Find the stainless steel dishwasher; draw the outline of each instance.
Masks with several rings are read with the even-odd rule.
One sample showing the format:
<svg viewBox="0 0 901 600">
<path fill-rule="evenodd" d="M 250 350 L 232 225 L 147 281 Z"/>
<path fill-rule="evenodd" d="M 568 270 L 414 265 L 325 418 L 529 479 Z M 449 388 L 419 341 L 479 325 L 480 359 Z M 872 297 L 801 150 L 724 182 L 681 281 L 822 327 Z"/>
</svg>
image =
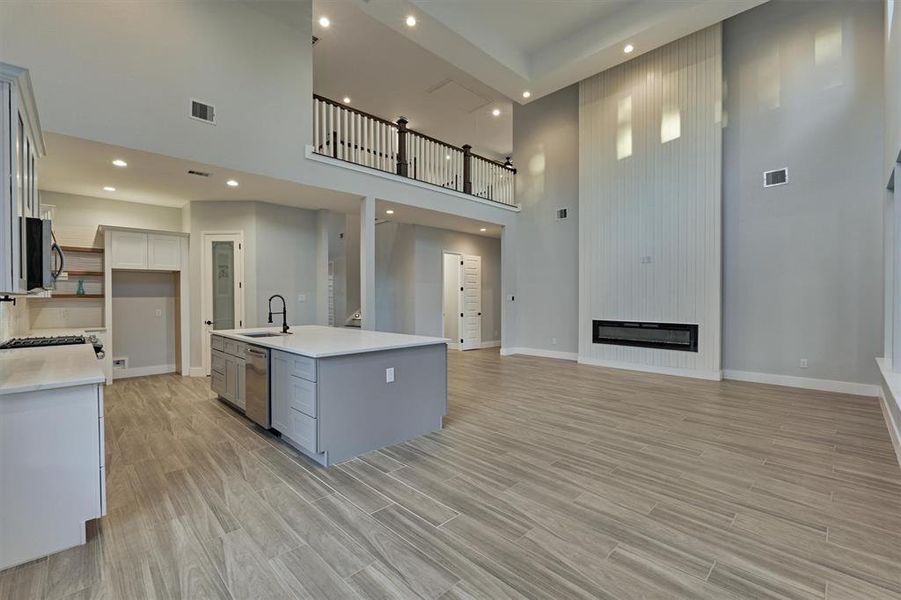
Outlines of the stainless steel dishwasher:
<svg viewBox="0 0 901 600">
<path fill-rule="evenodd" d="M 271 425 L 270 416 L 269 377 L 269 350 L 262 347 L 247 345 L 245 356 L 245 415 L 254 422 L 268 429 Z"/>
</svg>

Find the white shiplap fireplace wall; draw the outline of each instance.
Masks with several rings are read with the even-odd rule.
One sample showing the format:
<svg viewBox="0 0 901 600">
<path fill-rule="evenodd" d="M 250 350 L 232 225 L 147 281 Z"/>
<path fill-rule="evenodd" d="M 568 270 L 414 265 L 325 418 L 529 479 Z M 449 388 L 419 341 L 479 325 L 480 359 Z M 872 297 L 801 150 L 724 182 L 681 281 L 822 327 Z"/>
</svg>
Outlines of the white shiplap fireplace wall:
<svg viewBox="0 0 901 600">
<path fill-rule="evenodd" d="M 579 213 L 580 273 L 579 308 L 579 361 L 585 363 L 715 379 L 721 378 L 721 290 L 722 38 L 720 24 L 681 39 L 586 80 L 580 83 Z M 699 353 L 592 344 L 592 319 L 693 323 L 699 324 Z"/>
</svg>

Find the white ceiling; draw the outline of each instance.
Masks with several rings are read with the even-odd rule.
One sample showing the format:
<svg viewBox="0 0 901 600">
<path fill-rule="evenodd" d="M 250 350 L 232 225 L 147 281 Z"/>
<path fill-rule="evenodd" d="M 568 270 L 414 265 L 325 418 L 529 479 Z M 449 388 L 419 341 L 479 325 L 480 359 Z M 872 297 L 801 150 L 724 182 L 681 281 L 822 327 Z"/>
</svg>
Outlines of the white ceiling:
<svg viewBox="0 0 901 600">
<path fill-rule="evenodd" d="M 379 200 L 376 204 L 377 222 L 387 221 L 425 226 L 455 231 L 487 237 L 501 238 L 502 226 L 483 222 L 454 215 L 406 205 Z M 388 214 L 386 210 L 393 210 L 393 214 Z M 485 231 L 481 231 L 484 227 Z"/>
<path fill-rule="evenodd" d="M 122 201 L 180 208 L 190 201 L 259 201 L 314 210 L 323 208 L 344 213 L 359 213 L 360 204 L 358 196 L 250 174 L 53 133 L 45 132 L 47 155 L 39 161 L 40 190 Z M 491 237 L 500 237 L 501 230 L 499 226 L 452 215 L 384 201 L 377 201 L 377 220 L 388 220 L 453 230 Z M 210 177 L 199 177 L 186 173 L 191 169 L 210 173 Z M 114 159 L 126 160 L 128 167 L 119 168 L 112 165 Z M 230 188 L 224 183 L 231 178 L 240 182 L 239 188 Z M 104 192 L 103 186 L 115 186 L 116 192 Z M 395 214 L 385 214 L 390 208 Z"/>
<path fill-rule="evenodd" d="M 327 208 L 341 212 L 356 212 L 359 208 L 359 198 L 352 195 L 216 167 L 156 154 L 128 149 L 58 134 L 44 132 L 48 152 L 39 165 L 41 190 L 180 208 L 190 201 L 221 200 L 253 200 L 311 209 Z M 111 164 L 114 159 L 123 159 L 129 164 L 126 168 L 117 168 Z M 210 177 L 199 177 L 186 173 L 191 169 L 210 173 Z M 236 179 L 240 185 L 234 189 L 224 183 L 230 179 Z M 116 187 L 116 192 L 103 191 L 104 186 Z"/>
<path fill-rule="evenodd" d="M 340 102 L 345 96 L 351 97 L 351 106 L 392 121 L 403 115 L 408 119 L 410 128 L 455 145 L 471 144 L 476 152 L 501 160 L 512 151 L 512 102 L 491 86 L 470 75 L 360 10 L 354 0 L 313 0 L 313 34 L 320 39 L 313 48 L 314 64 L 314 92 Z M 332 23 L 327 30 L 318 24 L 320 16 L 327 16 Z M 491 114 L 496 107 L 502 111 L 497 118 Z"/>
<path fill-rule="evenodd" d="M 529 89 L 533 100 L 765 2 L 767 0 L 353 0 L 358 7 L 394 30 L 518 102 L 525 102 L 520 94 Z M 416 15 L 417 27 L 407 27 L 404 22 L 407 15 Z M 635 51 L 628 55 L 622 51 L 626 44 L 634 45 Z"/>
</svg>

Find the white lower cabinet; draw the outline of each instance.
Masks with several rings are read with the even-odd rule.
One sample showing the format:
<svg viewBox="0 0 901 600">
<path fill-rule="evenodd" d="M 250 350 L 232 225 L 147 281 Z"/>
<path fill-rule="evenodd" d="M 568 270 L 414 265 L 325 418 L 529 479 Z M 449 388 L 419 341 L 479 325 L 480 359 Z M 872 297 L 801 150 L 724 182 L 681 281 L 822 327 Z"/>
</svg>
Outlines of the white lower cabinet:
<svg viewBox="0 0 901 600">
<path fill-rule="evenodd" d="M 102 388 L 100 383 L 11 394 L 0 396 L 0 534 L 0 570 L 85 543 L 85 522 L 106 514 L 106 484 L 105 480 Z"/>
</svg>

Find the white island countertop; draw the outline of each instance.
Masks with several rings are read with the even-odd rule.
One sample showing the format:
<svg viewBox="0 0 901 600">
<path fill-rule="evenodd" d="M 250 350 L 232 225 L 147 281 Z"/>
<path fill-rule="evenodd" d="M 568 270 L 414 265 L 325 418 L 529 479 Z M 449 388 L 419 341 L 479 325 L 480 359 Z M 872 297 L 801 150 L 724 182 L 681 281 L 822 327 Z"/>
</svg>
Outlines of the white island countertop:
<svg viewBox="0 0 901 600">
<path fill-rule="evenodd" d="M 280 333 L 281 327 L 273 327 L 233 330 L 219 330 L 210 333 L 259 346 L 314 358 L 321 358 L 448 343 L 446 338 L 402 334 L 347 328 L 307 325 L 309 326 L 290 326 L 290 334 L 257 338 L 246 335 L 256 333 L 273 332 Z"/>
<path fill-rule="evenodd" d="M 98 360 L 91 343 L 77 345 L 0 350 L 0 396 L 4 395 L 83 385 L 105 383 L 105 376 L 102 369 L 102 361 Z"/>
</svg>

